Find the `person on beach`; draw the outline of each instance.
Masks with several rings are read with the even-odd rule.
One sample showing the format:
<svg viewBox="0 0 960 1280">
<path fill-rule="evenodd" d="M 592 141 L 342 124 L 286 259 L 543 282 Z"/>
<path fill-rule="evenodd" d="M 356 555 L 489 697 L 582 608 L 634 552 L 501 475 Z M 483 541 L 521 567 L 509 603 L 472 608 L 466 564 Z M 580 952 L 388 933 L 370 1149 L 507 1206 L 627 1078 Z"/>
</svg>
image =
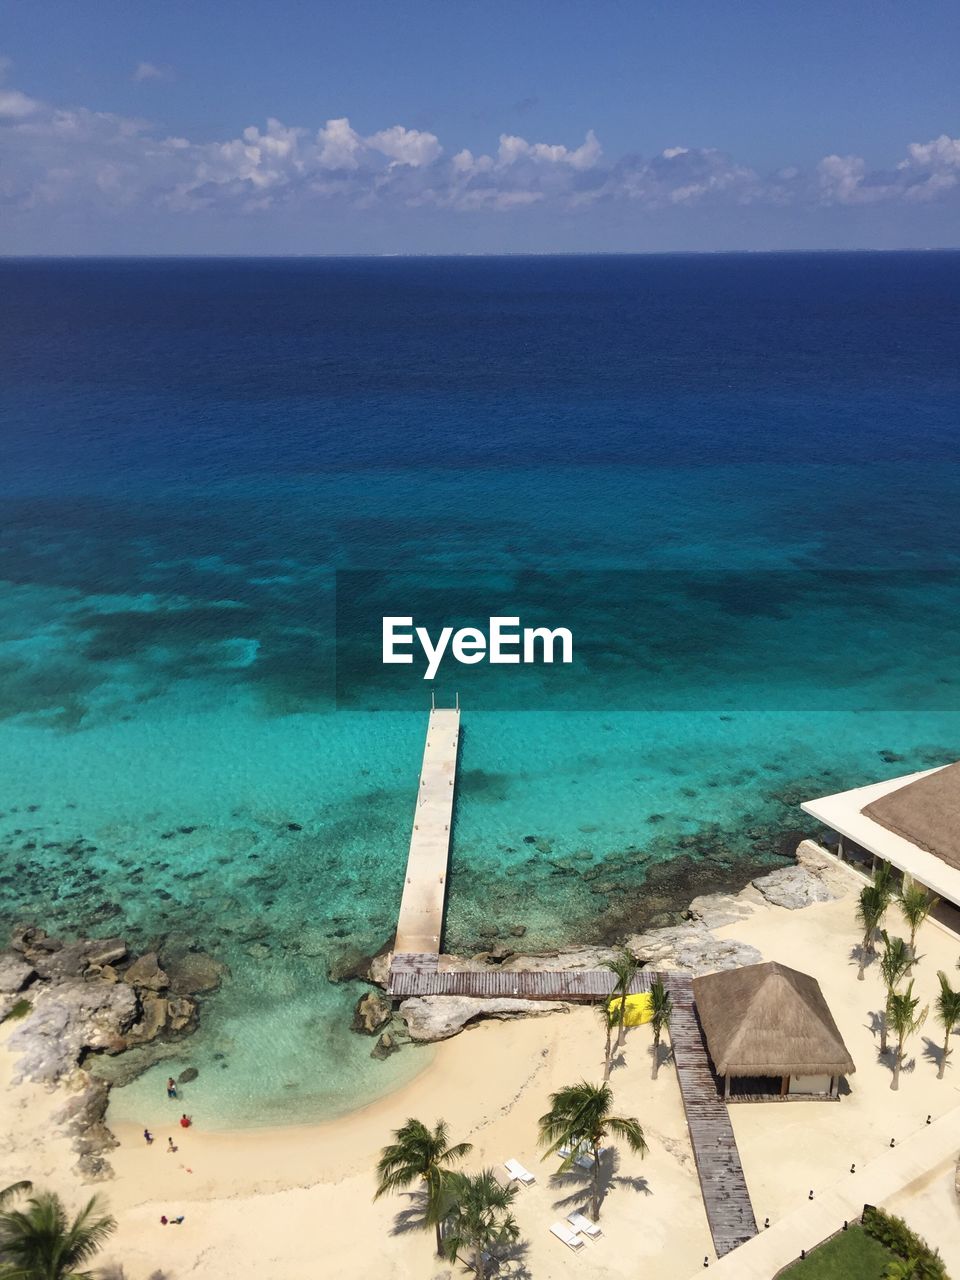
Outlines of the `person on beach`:
<svg viewBox="0 0 960 1280">
<path fill-rule="evenodd" d="M 168 1099 L 175 1099 L 178 1097 L 176 1081 L 171 1077 L 169 1077 L 166 1085 Z"/>
<path fill-rule="evenodd" d="M 184 1215 L 179 1215 L 171 1220 L 172 1224 L 179 1225 L 183 1223 L 184 1219 Z"/>
<path fill-rule="evenodd" d="M 168 1225 L 168 1219 L 166 1215 L 161 1215 L 160 1220 L 161 1225 Z"/>
<path fill-rule="evenodd" d="M 190 1127 L 192 1124 L 192 1119 L 188 1116 L 186 1114 L 182 1114 L 179 1122 L 181 1127 L 185 1129 Z"/>
<path fill-rule="evenodd" d="M 178 1149 L 176 1145 L 173 1142 L 172 1137 L 168 1137 L 167 1153 L 176 1153 Z"/>
<path fill-rule="evenodd" d="M 152 1145 L 154 1138 L 152 1134 L 148 1129 L 144 1128 L 143 1134 L 145 1141 L 147 1145 Z"/>
</svg>

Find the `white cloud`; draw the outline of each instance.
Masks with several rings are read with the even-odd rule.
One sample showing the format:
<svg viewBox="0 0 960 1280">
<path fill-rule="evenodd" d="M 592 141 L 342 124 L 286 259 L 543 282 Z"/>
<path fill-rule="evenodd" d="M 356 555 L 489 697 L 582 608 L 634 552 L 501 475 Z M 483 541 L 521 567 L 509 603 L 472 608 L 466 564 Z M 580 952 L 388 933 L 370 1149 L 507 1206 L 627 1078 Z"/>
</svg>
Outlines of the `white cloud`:
<svg viewBox="0 0 960 1280">
<path fill-rule="evenodd" d="M 576 147 L 503 134 L 491 155 L 464 148 L 445 150 L 436 134 L 395 123 L 363 135 L 343 116 L 330 119 L 317 129 L 288 124 L 275 118 L 242 129 L 237 136 L 212 142 L 164 135 L 144 121 L 85 108 L 53 106 L 2 83 L 5 64 L 0 59 L 0 141 L 4 154 L 0 202 L 29 209 L 41 204 L 101 208 L 162 208 L 180 215 L 230 207 L 252 215 L 281 206 L 310 207 L 336 201 L 361 210 L 377 205 L 413 208 L 429 206 L 465 211 L 514 212 L 540 204 L 574 212 L 604 201 L 651 210 L 703 205 L 850 206 L 897 202 L 910 205 L 960 197 L 960 140 L 945 135 L 911 145 L 890 171 L 872 171 L 861 157 L 839 154 L 827 155 L 811 172 L 786 164 L 766 176 L 715 149 L 672 144 L 649 158 L 631 154 L 608 162 L 592 129 Z"/>
<path fill-rule="evenodd" d="M 174 75 L 173 68 L 168 65 L 158 65 L 148 61 L 140 61 L 132 73 L 132 79 L 138 83 L 153 81 L 164 81 L 171 80 Z"/>
<path fill-rule="evenodd" d="M 433 134 L 395 125 L 366 138 L 367 145 L 391 159 L 394 164 L 420 168 L 430 164 L 439 157 L 442 151 L 438 138 Z"/>
<path fill-rule="evenodd" d="M 497 160 L 500 166 L 508 166 L 525 159 L 546 164 L 567 165 L 576 170 L 586 170 L 596 165 L 602 154 L 602 149 L 594 133 L 591 129 L 581 146 L 572 150 L 561 144 L 531 143 L 519 136 L 505 134 L 500 136 Z"/>
<path fill-rule="evenodd" d="M 41 105 L 38 101 L 15 89 L 6 89 L 0 86 L 0 119 L 11 120 L 21 119 L 35 113 L 40 109 Z"/>
<path fill-rule="evenodd" d="M 328 169 L 356 170 L 359 165 L 359 156 L 363 149 L 363 141 L 351 126 L 347 118 L 329 119 L 324 127 L 318 131 L 317 139 L 320 149 L 318 160 L 321 168 Z"/>
</svg>

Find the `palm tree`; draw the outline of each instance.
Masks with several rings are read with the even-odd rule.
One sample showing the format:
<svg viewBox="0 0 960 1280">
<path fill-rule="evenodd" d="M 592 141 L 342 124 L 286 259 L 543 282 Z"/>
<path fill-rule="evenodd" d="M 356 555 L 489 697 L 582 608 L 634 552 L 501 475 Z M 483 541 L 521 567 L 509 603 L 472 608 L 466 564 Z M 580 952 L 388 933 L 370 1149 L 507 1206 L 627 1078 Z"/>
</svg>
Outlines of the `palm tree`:
<svg viewBox="0 0 960 1280">
<path fill-rule="evenodd" d="M 650 996 L 652 1015 L 651 1021 L 653 1032 L 653 1079 L 657 1079 L 659 1066 L 659 1053 L 661 1036 L 664 1029 L 668 1027 L 672 1013 L 672 1000 L 659 975 L 652 983 L 650 989 Z"/>
<path fill-rule="evenodd" d="M 603 966 L 614 974 L 615 980 L 612 996 L 619 1000 L 619 1026 L 617 1048 L 622 1048 L 625 1038 L 626 1020 L 626 1000 L 632 981 L 638 970 L 638 962 L 631 952 L 624 948 L 611 959 L 604 962 Z"/>
<path fill-rule="evenodd" d="M 10 1185 L 5 1188 L 0 1188 L 0 1210 L 10 1201 L 20 1194 L 29 1194 L 32 1190 L 32 1183 L 27 1180 L 23 1180 Z"/>
<path fill-rule="evenodd" d="M 919 997 L 913 995 L 913 981 L 911 981 L 903 992 L 892 992 L 887 1011 L 887 1017 L 891 1027 L 897 1036 L 892 1083 L 890 1087 L 894 1090 L 898 1090 L 900 1073 L 904 1057 L 906 1039 L 918 1031 L 925 1019 L 928 1011 L 926 1007 L 918 1011 Z"/>
<path fill-rule="evenodd" d="M 598 1008 L 598 1014 L 605 1031 L 604 1070 L 604 1082 L 609 1079 L 612 1063 L 612 1037 L 613 1029 L 619 1025 L 621 1014 L 621 1005 L 611 1002 L 602 1002 Z"/>
<path fill-rule="evenodd" d="M 444 1193 L 446 1201 L 444 1216 L 446 1223 L 445 1254 L 452 1261 L 459 1259 L 472 1268 L 478 1277 L 483 1276 L 485 1269 L 484 1255 L 499 1245 L 519 1239 L 519 1227 L 511 1211 L 517 1192 L 515 1186 L 504 1187 L 496 1178 L 492 1169 L 487 1168 L 474 1175 L 468 1175 L 458 1171 L 449 1174 Z"/>
<path fill-rule="evenodd" d="M 393 1134 L 394 1141 L 383 1149 L 377 1165 L 378 1184 L 374 1199 L 407 1187 L 419 1180 L 425 1184 L 426 1206 L 423 1228 L 435 1227 L 437 1255 L 443 1254 L 442 1226 L 444 1185 L 452 1172 L 450 1165 L 460 1160 L 473 1149 L 469 1142 L 450 1145 L 446 1122 L 439 1120 L 433 1132 L 420 1121 L 412 1118 Z"/>
<path fill-rule="evenodd" d="M 917 1257 L 912 1255 L 906 1258 L 894 1258 L 889 1261 L 883 1274 L 882 1280 L 916 1280 L 920 1273 L 918 1269 L 921 1260 Z"/>
<path fill-rule="evenodd" d="M 640 1122 L 632 1117 L 618 1117 L 609 1113 L 614 1098 L 609 1084 L 596 1086 L 585 1082 L 566 1087 L 550 1096 L 550 1110 L 539 1119 L 539 1144 L 547 1146 L 547 1155 L 554 1153 L 562 1146 L 571 1147 L 571 1154 L 564 1159 L 561 1170 L 570 1169 L 579 1149 L 588 1147 L 593 1158 L 592 1215 L 594 1221 L 598 1220 L 600 1208 L 599 1181 L 599 1161 L 601 1145 L 608 1132 L 627 1143 L 631 1150 L 643 1156 L 648 1148 Z"/>
<path fill-rule="evenodd" d="M 873 882 L 862 889 L 858 900 L 857 917 L 864 931 L 860 951 L 860 962 L 857 976 L 862 982 L 868 958 L 875 955 L 875 934 L 882 922 L 891 901 L 891 891 L 889 881 L 889 872 L 878 871 Z"/>
<path fill-rule="evenodd" d="M 899 937 L 890 937 L 885 930 L 880 932 L 884 943 L 884 951 L 880 963 L 881 974 L 886 990 L 886 998 L 880 1021 L 881 1038 L 880 1053 L 884 1054 L 887 1050 L 887 1015 L 892 995 L 911 967 L 911 954 L 905 941 Z"/>
<path fill-rule="evenodd" d="M 28 1200 L 26 1210 L 6 1210 L 0 1213 L 0 1255 L 5 1260 L 0 1275 L 6 1280 L 91 1280 L 91 1273 L 80 1268 L 92 1259 L 116 1228 L 116 1220 L 111 1216 L 103 1213 L 97 1196 L 92 1197 L 71 1222 L 59 1197 L 52 1192 L 39 1192 Z"/>
<path fill-rule="evenodd" d="M 921 885 L 910 883 L 902 888 L 898 898 L 901 910 L 910 928 L 909 946 L 912 959 L 916 961 L 916 937 L 918 930 L 940 900 L 932 895 Z"/>
<path fill-rule="evenodd" d="M 949 1044 L 950 1036 L 955 1027 L 960 1020 L 960 991 L 953 990 L 944 971 L 938 971 L 940 990 L 936 1001 L 937 1016 L 945 1030 L 942 1058 L 938 1070 L 938 1079 L 943 1079 L 947 1058 L 949 1054 Z"/>
</svg>

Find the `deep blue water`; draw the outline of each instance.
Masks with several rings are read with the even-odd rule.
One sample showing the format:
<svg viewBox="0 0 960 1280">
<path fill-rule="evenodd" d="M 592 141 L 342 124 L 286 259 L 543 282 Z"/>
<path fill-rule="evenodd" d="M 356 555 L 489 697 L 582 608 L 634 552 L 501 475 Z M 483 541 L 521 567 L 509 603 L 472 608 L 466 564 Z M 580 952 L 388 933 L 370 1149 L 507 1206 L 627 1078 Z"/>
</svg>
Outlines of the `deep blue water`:
<svg viewBox="0 0 960 1280">
<path fill-rule="evenodd" d="M 466 716 L 447 945 L 472 946 L 523 922 L 530 944 L 613 935 L 676 908 L 702 884 L 734 883 L 779 857 L 782 833 L 799 825 L 796 799 L 960 756 L 957 569 L 960 558 L 960 253 L 570 258 L 210 261 L 5 261 L 0 274 L 0 919 L 34 915 L 51 928 L 125 930 L 136 940 L 190 937 L 230 958 L 235 978 L 210 1008 L 191 1052 L 205 1063 L 197 1102 L 222 1124 L 256 1109 L 265 1119 L 331 1112 L 355 1099 L 357 1070 L 374 1092 L 408 1066 L 367 1064 L 367 1045 L 342 1030 L 353 987 L 326 985 L 328 966 L 387 939 L 400 891 L 428 695 L 420 682 L 386 684 L 335 635 L 336 607 L 361 576 L 336 571 L 377 571 L 418 612 L 480 612 L 488 599 L 576 619 L 577 669 L 443 671 L 440 696 L 463 690 Z M 347 610 L 355 630 L 371 612 L 369 597 Z M 231 1069 L 215 1077 L 213 1052 L 226 1052 Z M 80 835 L 88 853 L 62 853 Z"/>
</svg>

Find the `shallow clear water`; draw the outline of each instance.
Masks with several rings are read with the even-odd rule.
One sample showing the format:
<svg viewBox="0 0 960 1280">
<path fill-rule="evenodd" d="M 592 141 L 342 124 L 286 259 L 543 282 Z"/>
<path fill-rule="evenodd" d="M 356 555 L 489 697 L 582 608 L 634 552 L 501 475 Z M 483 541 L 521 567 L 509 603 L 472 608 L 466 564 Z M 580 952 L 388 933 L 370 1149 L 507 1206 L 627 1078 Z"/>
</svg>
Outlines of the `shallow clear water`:
<svg viewBox="0 0 960 1280">
<path fill-rule="evenodd" d="M 388 570 L 425 610 L 424 584 L 460 580 L 472 590 L 450 606 L 477 607 L 494 585 L 530 608 L 573 613 L 582 660 L 568 672 L 443 669 L 438 698 L 462 691 L 465 713 L 446 946 L 476 947 L 525 925 L 524 947 L 614 936 L 682 906 L 699 888 L 741 883 L 756 866 L 773 865 L 801 822 L 798 799 L 957 757 L 960 740 L 956 676 L 957 308 L 960 256 L 939 254 L 459 263 L 9 264 L 0 267 L 2 514 L 0 632 L 0 918 L 34 918 L 51 930 L 125 932 L 136 945 L 186 939 L 228 960 L 233 973 L 183 1055 L 201 1069 L 189 1105 L 204 1125 L 272 1123 L 341 1112 L 401 1079 L 423 1061 L 413 1050 L 378 1064 L 347 1026 L 357 986 L 327 982 L 328 971 L 387 942 L 395 924 L 429 697 L 421 681 L 386 686 L 334 634 L 334 570 Z M 113 1111 L 133 1120 L 168 1073 L 165 1064 L 114 1095 Z"/>
</svg>

